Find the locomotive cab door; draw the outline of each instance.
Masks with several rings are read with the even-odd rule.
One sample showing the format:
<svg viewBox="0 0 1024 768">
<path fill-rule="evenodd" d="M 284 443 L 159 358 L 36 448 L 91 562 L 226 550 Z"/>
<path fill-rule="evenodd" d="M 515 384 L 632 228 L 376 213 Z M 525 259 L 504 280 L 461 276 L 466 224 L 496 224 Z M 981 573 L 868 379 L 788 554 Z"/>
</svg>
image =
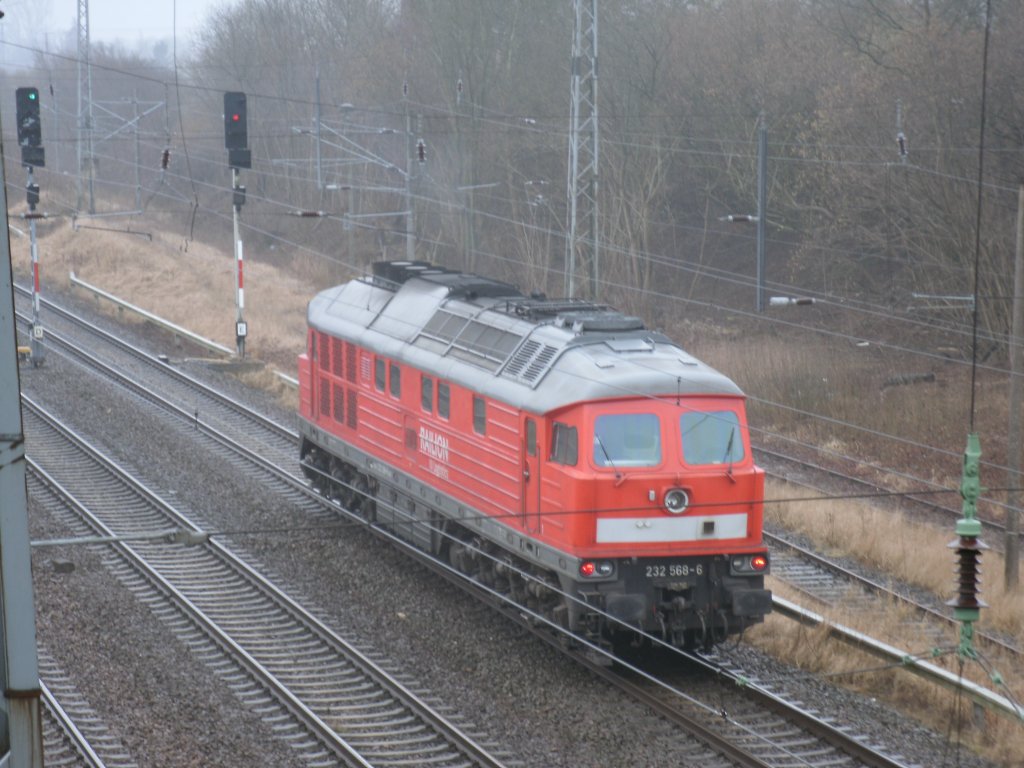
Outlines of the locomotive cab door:
<svg viewBox="0 0 1024 768">
<path fill-rule="evenodd" d="M 537 420 L 529 416 L 524 416 L 521 428 L 523 439 L 522 453 L 523 461 L 521 499 L 524 530 L 531 532 L 538 532 L 540 528 L 540 481 L 539 440 Z"/>
</svg>

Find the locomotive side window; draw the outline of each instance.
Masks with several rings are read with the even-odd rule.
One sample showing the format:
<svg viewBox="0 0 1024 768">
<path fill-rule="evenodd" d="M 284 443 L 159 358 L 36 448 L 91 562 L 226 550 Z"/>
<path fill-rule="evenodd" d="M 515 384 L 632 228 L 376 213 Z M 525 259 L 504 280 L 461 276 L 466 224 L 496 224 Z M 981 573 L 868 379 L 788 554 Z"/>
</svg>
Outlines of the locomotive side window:
<svg viewBox="0 0 1024 768">
<path fill-rule="evenodd" d="M 530 418 L 526 418 L 526 448 L 528 456 L 537 456 L 537 435 L 536 424 L 534 420 Z"/>
<path fill-rule="evenodd" d="M 449 386 L 446 382 L 438 381 L 437 403 L 438 415 L 445 419 L 450 418 L 450 391 Z"/>
<path fill-rule="evenodd" d="M 578 433 L 576 427 L 561 423 L 555 422 L 553 432 L 551 461 L 565 465 L 574 466 L 578 463 Z"/>
<path fill-rule="evenodd" d="M 395 397 L 401 397 L 401 370 L 399 366 L 392 362 L 390 365 L 390 394 Z"/>
<path fill-rule="evenodd" d="M 648 467 L 660 464 L 662 458 L 660 425 L 658 417 L 654 414 L 615 414 L 598 416 L 595 421 L 594 430 L 593 460 L 595 465 L 601 467 Z"/>
<path fill-rule="evenodd" d="M 375 386 L 380 391 L 384 391 L 386 384 L 386 370 L 385 361 L 378 357 L 375 361 Z"/>
<path fill-rule="evenodd" d="M 431 414 L 433 403 L 433 380 L 426 376 L 421 376 L 421 404 L 424 411 Z"/>
<path fill-rule="evenodd" d="M 486 434 L 486 403 L 484 399 L 475 395 L 473 398 L 473 423 L 474 431 L 481 435 Z"/>
<path fill-rule="evenodd" d="M 690 465 L 705 465 L 741 462 L 744 458 L 744 446 L 737 413 L 730 411 L 698 412 L 690 411 L 682 414 L 680 418 L 681 435 L 684 461 Z"/>
</svg>

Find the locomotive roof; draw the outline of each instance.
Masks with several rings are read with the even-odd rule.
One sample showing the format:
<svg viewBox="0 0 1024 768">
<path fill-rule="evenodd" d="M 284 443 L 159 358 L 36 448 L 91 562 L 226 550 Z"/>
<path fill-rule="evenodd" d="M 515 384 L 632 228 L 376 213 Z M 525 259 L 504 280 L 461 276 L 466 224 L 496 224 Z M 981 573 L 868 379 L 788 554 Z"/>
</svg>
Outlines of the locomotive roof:
<svg viewBox="0 0 1024 768">
<path fill-rule="evenodd" d="M 526 296 L 509 284 L 434 266 L 426 262 L 376 262 L 372 276 L 356 279 L 321 292 L 308 305 L 309 326 L 526 410 L 541 414 L 581 401 L 640 395 L 743 394 L 733 381 L 688 354 L 661 333 L 646 329 L 639 318 L 624 315 L 606 306 L 579 300 L 551 300 L 541 295 Z"/>
</svg>

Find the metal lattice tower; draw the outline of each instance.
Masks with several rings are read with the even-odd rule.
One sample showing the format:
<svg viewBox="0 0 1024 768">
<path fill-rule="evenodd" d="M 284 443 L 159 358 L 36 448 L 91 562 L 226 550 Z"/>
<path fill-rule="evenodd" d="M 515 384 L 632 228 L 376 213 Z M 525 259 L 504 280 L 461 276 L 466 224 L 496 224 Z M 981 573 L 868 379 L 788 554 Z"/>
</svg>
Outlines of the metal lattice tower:
<svg viewBox="0 0 1024 768">
<path fill-rule="evenodd" d="M 87 185 L 88 199 L 88 213 L 95 214 L 94 184 L 93 121 L 88 0 L 78 0 L 77 9 L 78 45 L 77 49 L 78 91 L 78 136 L 77 149 L 78 169 L 77 200 L 76 209 L 81 212 L 84 192 L 83 185 Z"/>
<path fill-rule="evenodd" d="M 573 0 L 574 13 L 568 175 L 568 230 L 565 265 L 565 289 L 569 297 L 574 297 L 577 267 L 581 268 L 584 275 L 589 277 L 591 299 L 599 298 L 598 160 L 599 154 L 598 115 L 598 39 L 597 0 Z"/>
</svg>

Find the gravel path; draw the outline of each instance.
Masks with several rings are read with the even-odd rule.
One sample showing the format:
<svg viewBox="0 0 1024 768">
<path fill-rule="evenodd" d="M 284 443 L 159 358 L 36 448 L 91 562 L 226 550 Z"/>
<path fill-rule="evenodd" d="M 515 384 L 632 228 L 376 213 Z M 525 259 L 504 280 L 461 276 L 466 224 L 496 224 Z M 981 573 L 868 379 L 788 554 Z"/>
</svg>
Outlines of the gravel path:
<svg viewBox="0 0 1024 768">
<path fill-rule="evenodd" d="M 230 472 L 187 427 L 169 424 L 151 408 L 81 374 L 78 368 L 52 354 L 44 368 L 22 370 L 23 389 L 104 447 L 210 531 L 247 531 L 226 537 L 232 547 L 249 554 L 340 633 L 364 647 L 375 648 L 456 709 L 527 766 L 686 766 L 684 739 L 662 722 L 463 595 L 357 527 L 341 526 L 311 530 L 301 510 Z M 78 546 L 33 553 L 39 635 L 143 767 L 299 765 L 285 744 L 269 737 L 266 728 L 142 606 L 103 569 L 100 550 Z M 878 704 L 815 681 L 808 684 L 808 697 L 827 711 L 842 712 L 857 731 L 868 732 L 921 765 L 947 765 L 943 739 Z M 283 423 L 294 421 L 273 400 L 200 363 L 186 363 L 188 369 L 274 411 Z M 779 675 L 778 665 L 747 648 L 743 660 L 766 678 Z M 55 524 L 36 513 L 32 521 L 32 538 L 56 535 Z M 57 573 L 52 564 L 61 558 L 76 564 L 73 573 Z M 151 346 L 158 337 L 146 332 L 142 344 L 180 357 L 179 351 Z M 983 766 L 980 761 L 962 761 L 962 765 Z"/>
</svg>

